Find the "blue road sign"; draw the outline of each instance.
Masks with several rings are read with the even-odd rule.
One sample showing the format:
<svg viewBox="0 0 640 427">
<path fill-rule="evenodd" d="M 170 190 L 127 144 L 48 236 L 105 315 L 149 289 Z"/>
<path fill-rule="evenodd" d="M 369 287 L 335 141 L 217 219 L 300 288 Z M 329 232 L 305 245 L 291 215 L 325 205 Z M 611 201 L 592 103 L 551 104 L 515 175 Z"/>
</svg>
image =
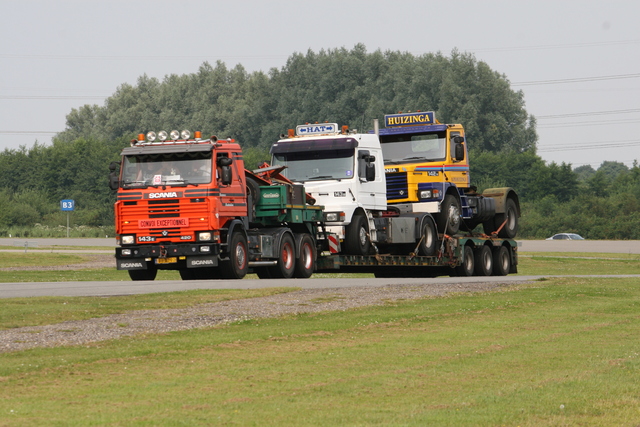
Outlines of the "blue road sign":
<svg viewBox="0 0 640 427">
<path fill-rule="evenodd" d="M 70 199 L 65 199 L 67 200 L 61 200 L 61 210 L 64 211 L 74 211 L 75 207 L 75 203 L 74 200 Z"/>
</svg>

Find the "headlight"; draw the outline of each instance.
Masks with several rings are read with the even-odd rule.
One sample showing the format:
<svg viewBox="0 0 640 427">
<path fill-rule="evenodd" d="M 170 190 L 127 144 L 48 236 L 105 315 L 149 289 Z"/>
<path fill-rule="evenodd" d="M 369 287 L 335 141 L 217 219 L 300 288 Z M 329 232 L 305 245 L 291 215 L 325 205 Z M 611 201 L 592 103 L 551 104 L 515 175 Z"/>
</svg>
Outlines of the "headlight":
<svg viewBox="0 0 640 427">
<path fill-rule="evenodd" d="M 130 256 L 131 254 L 131 249 L 122 249 L 121 254 L 121 255 L 126 256 Z"/>
<path fill-rule="evenodd" d="M 200 248 L 200 252 L 203 253 L 209 253 L 211 250 L 210 246 L 201 246 Z"/>
<path fill-rule="evenodd" d="M 132 235 L 124 235 L 126 236 L 122 236 L 121 239 L 122 244 L 133 244 L 135 241 L 135 237 Z"/>
<path fill-rule="evenodd" d="M 423 190 L 419 191 L 419 198 L 422 199 L 428 199 L 432 198 L 432 194 L 431 190 Z"/>
<path fill-rule="evenodd" d="M 198 240 L 201 241 L 210 241 L 212 240 L 212 236 L 211 232 L 202 232 L 198 233 Z"/>
<path fill-rule="evenodd" d="M 170 134 L 171 139 L 174 140 L 178 140 L 180 137 L 180 132 L 176 130 L 172 130 Z"/>
<path fill-rule="evenodd" d="M 345 216 L 344 212 L 328 212 L 326 213 L 325 214 L 325 220 L 329 222 L 334 222 L 343 221 L 345 220 Z"/>
<path fill-rule="evenodd" d="M 168 135 L 169 134 L 165 131 L 160 131 L 158 134 L 158 139 L 162 141 L 165 141 L 167 139 Z"/>
<path fill-rule="evenodd" d="M 191 134 L 190 131 L 186 130 L 183 130 L 181 133 L 181 137 L 186 140 L 190 138 Z"/>
<path fill-rule="evenodd" d="M 148 141 L 151 142 L 155 141 L 155 140 L 157 136 L 155 132 L 151 131 L 149 132 L 148 132 L 146 136 Z"/>
</svg>

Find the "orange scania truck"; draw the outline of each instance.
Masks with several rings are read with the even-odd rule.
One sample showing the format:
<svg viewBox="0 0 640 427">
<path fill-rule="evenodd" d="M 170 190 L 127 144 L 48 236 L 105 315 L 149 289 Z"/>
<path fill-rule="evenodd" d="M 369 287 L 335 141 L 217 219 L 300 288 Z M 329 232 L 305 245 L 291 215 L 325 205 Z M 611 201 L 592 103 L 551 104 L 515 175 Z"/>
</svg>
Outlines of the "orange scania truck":
<svg viewBox="0 0 640 427">
<path fill-rule="evenodd" d="M 214 136 L 203 140 L 200 132 L 174 131 L 142 134 L 123 150 L 119 173 L 117 163 L 111 163 L 110 187 L 118 192 L 115 206 L 116 230 L 119 247 L 115 250 L 117 269 L 128 271 L 132 280 L 154 280 L 159 269 L 178 270 L 182 279 L 243 278 L 250 267 L 262 277 L 286 278 L 295 277 L 308 277 L 313 273 L 316 254 L 315 230 L 322 219 L 322 207 L 309 204 L 302 186 L 280 180 L 276 184 L 271 178 L 278 170 L 267 169 L 255 174 L 245 170 L 241 146 L 232 139 L 219 140 Z"/>
</svg>

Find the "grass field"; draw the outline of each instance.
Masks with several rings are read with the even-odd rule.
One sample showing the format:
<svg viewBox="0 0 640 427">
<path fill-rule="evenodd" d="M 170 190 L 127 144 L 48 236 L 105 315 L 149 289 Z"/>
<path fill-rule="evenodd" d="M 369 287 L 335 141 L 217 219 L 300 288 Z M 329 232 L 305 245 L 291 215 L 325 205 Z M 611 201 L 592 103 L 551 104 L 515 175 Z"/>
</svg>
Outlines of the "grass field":
<svg viewBox="0 0 640 427">
<path fill-rule="evenodd" d="M 269 319 L 250 320 L 223 327 L 122 339 L 79 347 L 40 349 L 0 354 L 0 425 L 438 425 L 603 426 L 640 424 L 640 291 L 637 278 L 573 278 L 547 279 L 493 292 L 404 301 L 380 307 Z M 142 308 L 167 308 L 231 298 L 251 297 L 253 291 L 197 291 L 124 297 L 0 300 L 0 327 L 16 327 L 37 320 L 43 324 L 58 322 L 72 316 L 83 318 Z M 593 261 L 593 254 L 572 254 L 570 258 L 538 255 L 521 258 L 521 275 L 543 270 L 563 275 L 575 267 L 584 274 L 622 274 L 617 271 L 637 271 L 637 260 L 620 257 L 619 263 Z M 285 292 L 285 288 L 255 292 Z"/>
</svg>

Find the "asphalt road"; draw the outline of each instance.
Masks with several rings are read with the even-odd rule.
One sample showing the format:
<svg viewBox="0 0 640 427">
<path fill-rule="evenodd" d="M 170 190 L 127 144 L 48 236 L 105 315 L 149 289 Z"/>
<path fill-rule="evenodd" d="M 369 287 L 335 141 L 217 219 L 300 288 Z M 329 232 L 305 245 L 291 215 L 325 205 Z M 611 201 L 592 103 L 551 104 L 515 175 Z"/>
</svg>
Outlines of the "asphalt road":
<svg viewBox="0 0 640 427">
<path fill-rule="evenodd" d="M 157 281 L 132 281 L 112 282 L 106 281 L 84 282 L 45 282 L 23 283 L 0 283 L 0 298 L 28 297 L 39 296 L 103 296 L 126 295 L 199 289 L 254 289 L 274 287 L 298 287 L 307 289 L 322 288 L 341 288 L 365 286 L 369 287 L 390 285 L 431 284 L 435 285 L 450 283 L 472 283 L 493 282 L 509 283 L 533 280 L 541 276 L 502 276 L 500 277 L 479 277 L 457 278 L 446 277 L 434 278 L 329 278 L 291 279 L 287 280 L 277 279 L 210 280 L 194 281 L 169 280 Z"/>
<path fill-rule="evenodd" d="M 634 240 L 623 241 L 601 240 L 564 241 L 530 240 L 518 240 L 519 246 L 519 250 L 525 252 L 591 252 L 640 254 L 640 241 Z M 0 238 L 0 246 L 9 246 L 24 247 L 25 242 L 35 242 L 39 247 L 56 245 L 61 246 L 84 246 L 105 247 L 105 249 L 116 247 L 115 238 L 62 238 L 58 239 L 44 238 Z"/>
<path fill-rule="evenodd" d="M 383 286 L 393 284 L 433 284 L 481 282 L 491 281 L 508 283 L 535 280 L 543 276 L 506 276 L 485 278 L 481 277 L 459 278 L 442 277 L 436 278 L 355 278 L 327 279 L 321 278 L 280 280 L 276 279 L 264 280 L 257 279 L 233 280 L 183 281 L 65 282 L 9 283 L 0 284 L 0 298 L 43 296 L 91 296 L 124 295 L 194 289 L 246 289 L 285 286 L 308 288 L 335 288 L 361 286 Z M 520 241 L 519 252 L 592 252 L 640 254 L 640 241 L 586 241 Z M 39 247 L 52 245 L 69 246 L 104 246 L 106 251 L 115 246 L 115 239 L 93 239 L 29 239 L 28 242 L 37 242 Z M 14 242 L 20 242 L 24 245 L 24 239 L 6 239 L 0 239 L 0 246 L 14 246 Z"/>
</svg>

